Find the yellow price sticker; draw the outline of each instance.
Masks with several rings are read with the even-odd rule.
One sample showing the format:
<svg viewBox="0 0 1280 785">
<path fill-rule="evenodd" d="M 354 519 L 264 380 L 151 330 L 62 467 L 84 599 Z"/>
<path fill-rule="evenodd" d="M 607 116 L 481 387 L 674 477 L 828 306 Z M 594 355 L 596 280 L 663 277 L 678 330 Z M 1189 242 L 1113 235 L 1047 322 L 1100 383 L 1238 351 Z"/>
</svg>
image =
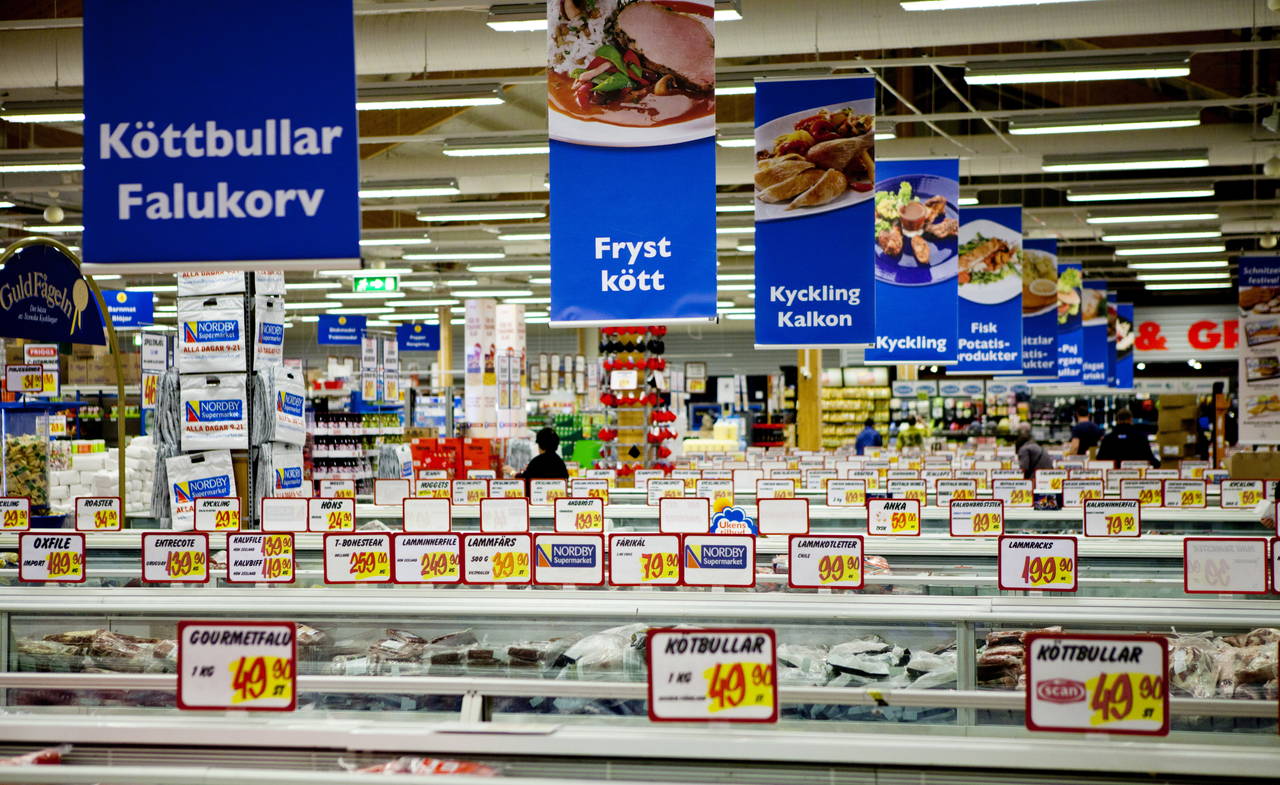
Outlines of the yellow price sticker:
<svg viewBox="0 0 1280 785">
<path fill-rule="evenodd" d="M 1137 532 L 1137 523 L 1134 515 L 1129 513 L 1118 513 L 1116 514 L 1109 514 L 1105 516 L 1106 527 L 1108 535 L 1117 535 L 1135 533 Z"/>
<path fill-rule="evenodd" d="M 709 711 L 713 713 L 744 706 L 773 708 L 774 690 L 774 672 L 771 666 L 761 663 L 740 662 L 729 664 L 717 664 L 703 672 L 707 685 L 706 696 L 709 702 Z"/>
<path fill-rule="evenodd" d="M 224 510 L 218 510 L 215 515 L 214 531 L 231 530 L 238 530 L 240 523 L 239 519 L 240 513 L 238 509 L 228 509 Z"/>
<path fill-rule="evenodd" d="M 580 531 L 590 531 L 601 530 L 603 527 L 603 518 L 601 512 L 594 510 L 579 510 L 575 516 L 575 528 Z"/>
<path fill-rule="evenodd" d="M 1261 501 L 1261 492 L 1253 489 L 1248 489 L 1240 492 L 1240 502 L 1241 506 L 1252 506 Z"/>
<path fill-rule="evenodd" d="M 44 375 L 41 373 L 32 373 L 28 374 L 23 374 L 21 378 L 21 391 L 39 391 L 43 390 L 44 380 Z"/>
<path fill-rule="evenodd" d="M 913 511 L 899 511 L 891 513 L 890 520 L 890 527 L 892 532 L 914 532 L 919 530 L 919 518 L 917 513 Z"/>
<path fill-rule="evenodd" d="M 828 554 L 821 557 L 818 566 L 819 583 L 826 584 L 843 582 L 860 583 L 862 579 L 861 574 L 861 557 L 853 555 Z"/>
<path fill-rule="evenodd" d="M 1002 531 L 1003 519 L 999 513 L 991 512 L 979 512 L 972 515 L 972 529 L 974 533 L 981 533 L 985 534 L 994 533 L 998 533 Z"/>
<path fill-rule="evenodd" d="M 1028 505 L 1032 503 L 1032 491 L 1024 489 L 1015 489 L 1010 494 L 1010 505 Z"/>
<path fill-rule="evenodd" d="M 349 571 L 354 579 L 358 581 L 373 578 L 384 578 L 390 576 L 390 565 L 387 553 L 383 551 L 360 551 L 349 554 Z"/>
<path fill-rule="evenodd" d="M 50 578 L 79 578 L 83 573 L 82 555 L 78 552 L 72 551 L 53 551 L 48 553 L 47 560 L 48 574 Z"/>
<path fill-rule="evenodd" d="M 26 529 L 29 524 L 29 515 L 26 509 L 19 508 L 5 509 L 2 519 L 0 517 L 0 528 L 5 529 Z"/>
<path fill-rule="evenodd" d="M 1075 561 L 1068 557 L 1038 556 L 1034 557 L 1028 556 L 1024 560 L 1024 566 L 1022 572 L 1022 580 L 1032 586 L 1043 586 L 1060 584 L 1065 585 L 1071 585 L 1075 583 Z"/>
<path fill-rule="evenodd" d="M 669 552 L 641 553 L 641 580 L 647 582 L 661 580 L 674 580 L 678 575 L 678 554 Z"/>
<path fill-rule="evenodd" d="M 99 509 L 94 512 L 93 524 L 95 529 L 114 529 L 118 527 L 119 521 L 117 512 L 113 509 Z"/>
<path fill-rule="evenodd" d="M 181 550 L 168 551 L 165 563 L 165 573 L 170 579 L 185 578 L 201 579 L 206 575 L 207 566 L 205 553 L 201 551 Z"/>
<path fill-rule="evenodd" d="M 493 580 L 498 581 L 513 579 L 521 579 L 529 577 L 529 554 L 524 552 L 506 551 L 508 552 L 496 552 L 491 559 Z"/>
<path fill-rule="evenodd" d="M 1151 488 L 1140 490 L 1138 499 L 1141 504 L 1151 504 L 1155 505 L 1160 503 L 1161 499 L 1161 493 L 1159 489 Z"/>
<path fill-rule="evenodd" d="M 231 675 L 231 693 L 230 704 L 236 705 L 264 698 L 292 700 L 294 664 L 291 660 L 285 658 L 265 656 L 242 657 L 229 664 Z"/>
<path fill-rule="evenodd" d="M 456 578 L 459 574 L 459 562 L 457 553 L 450 551 L 436 551 L 422 554 L 420 558 L 420 576 L 427 579 Z"/>
<path fill-rule="evenodd" d="M 951 498 L 954 500 L 972 500 L 976 498 L 976 494 L 974 490 L 965 488 L 966 489 L 958 489 L 953 492 Z"/>
<path fill-rule="evenodd" d="M 355 498 L 355 490 L 348 488 L 344 488 L 336 491 L 333 498 Z"/>
<path fill-rule="evenodd" d="M 523 491 L 517 488 L 510 488 L 506 490 L 505 497 L 508 498 L 523 498 L 524 496 Z M 552 498 L 549 495 L 548 498 Z"/>
<path fill-rule="evenodd" d="M 1050 484 L 1050 488 L 1053 490 L 1058 491 L 1062 490 L 1063 479 L 1059 477 L 1051 478 Z"/>
<path fill-rule="evenodd" d="M 855 489 L 846 489 L 844 496 L 844 503 L 849 505 L 856 506 L 864 505 L 866 501 L 866 496 L 864 491 Z"/>
<path fill-rule="evenodd" d="M 326 528 L 330 531 L 346 531 L 354 528 L 354 523 L 352 513 L 348 510 L 334 510 L 327 513 L 326 522 Z"/>
<path fill-rule="evenodd" d="M 588 498 L 600 498 L 606 503 L 608 503 L 608 488 L 593 488 L 588 490 Z"/>
<path fill-rule="evenodd" d="M 1101 491 L 1097 489 L 1086 489 L 1080 491 L 1079 498 L 1082 502 L 1094 499 L 1101 499 L 1102 497 Z"/>
<path fill-rule="evenodd" d="M 923 506 L 926 502 L 926 492 L 918 489 L 907 490 L 903 495 L 903 498 L 917 501 Z"/>
<path fill-rule="evenodd" d="M 550 489 L 546 491 L 546 496 L 545 496 L 547 503 L 553 505 L 555 500 L 561 498 L 567 498 L 567 492 L 561 489 Z"/>
<path fill-rule="evenodd" d="M 1181 492 L 1180 499 L 1181 506 L 1203 506 L 1205 503 L 1204 493 L 1199 490 L 1185 490 Z"/>
<path fill-rule="evenodd" d="M 1090 718 L 1090 726 L 1101 726 L 1116 722 L 1135 720 L 1153 721 L 1163 725 L 1164 713 L 1165 680 L 1162 676 L 1136 673 L 1104 673 L 1086 682 L 1086 688 L 1091 696 L 1090 707 L 1093 712 Z"/>
<path fill-rule="evenodd" d="M 725 491 L 717 491 L 714 495 L 712 501 L 712 513 L 719 512 L 733 506 L 734 498 L 732 491 L 727 490 Z"/>
<path fill-rule="evenodd" d="M 484 497 L 484 491 L 481 489 L 468 489 L 466 498 L 468 503 L 474 503 L 478 504 Z"/>
</svg>

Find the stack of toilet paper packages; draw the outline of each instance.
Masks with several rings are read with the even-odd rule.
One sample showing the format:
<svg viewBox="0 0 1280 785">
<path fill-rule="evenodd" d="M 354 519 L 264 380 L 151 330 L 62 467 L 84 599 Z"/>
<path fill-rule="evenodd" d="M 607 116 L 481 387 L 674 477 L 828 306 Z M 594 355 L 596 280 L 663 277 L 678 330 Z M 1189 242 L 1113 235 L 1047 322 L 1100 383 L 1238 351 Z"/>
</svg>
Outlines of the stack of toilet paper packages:
<svg viewBox="0 0 1280 785">
<path fill-rule="evenodd" d="M 56 512 L 72 512 L 77 497 L 114 497 L 119 495 L 118 451 L 114 447 L 104 452 L 71 455 L 71 469 L 50 472 L 50 507 Z M 126 515 L 150 515 L 152 510 L 152 497 L 154 490 L 156 448 L 150 436 L 133 438 L 126 449 Z"/>
</svg>

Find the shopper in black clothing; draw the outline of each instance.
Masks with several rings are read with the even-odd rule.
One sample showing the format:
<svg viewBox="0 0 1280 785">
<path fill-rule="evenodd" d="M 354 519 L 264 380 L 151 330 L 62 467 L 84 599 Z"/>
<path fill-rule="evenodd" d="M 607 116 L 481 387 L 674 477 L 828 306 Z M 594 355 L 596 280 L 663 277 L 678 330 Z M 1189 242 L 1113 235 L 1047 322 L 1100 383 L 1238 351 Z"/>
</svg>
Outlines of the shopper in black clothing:
<svg viewBox="0 0 1280 785">
<path fill-rule="evenodd" d="M 1146 461 L 1156 468 L 1160 466 L 1160 460 L 1153 454 L 1146 434 L 1133 424 L 1131 411 L 1125 407 L 1116 412 L 1116 425 L 1101 441 L 1096 457 L 1099 460 L 1111 460 L 1118 468 L 1121 461 Z"/>
<path fill-rule="evenodd" d="M 1053 458 L 1033 437 L 1031 424 L 1027 422 L 1021 422 L 1018 426 L 1014 445 L 1014 449 L 1021 469 L 1025 479 L 1034 479 L 1036 470 L 1053 468 Z"/>
<path fill-rule="evenodd" d="M 1086 455 L 1090 449 L 1099 443 L 1104 434 L 1103 429 L 1093 421 L 1087 404 L 1081 403 L 1077 405 L 1076 412 L 1077 421 L 1071 429 L 1071 441 L 1068 447 L 1068 454 L 1075 455 Z"/>
<path fill-rule="evenodd" d="M 566 465 L 558 454 L 560 439 L 553 429 L 548 427 L 538 431 L 535 436 L 535 440 L 539 448 L 539 454 L 530 461 L 524 470 L 515 476 L 526 480 L 539 479 L 568 479 L 569 475 Z"/>
</svg>

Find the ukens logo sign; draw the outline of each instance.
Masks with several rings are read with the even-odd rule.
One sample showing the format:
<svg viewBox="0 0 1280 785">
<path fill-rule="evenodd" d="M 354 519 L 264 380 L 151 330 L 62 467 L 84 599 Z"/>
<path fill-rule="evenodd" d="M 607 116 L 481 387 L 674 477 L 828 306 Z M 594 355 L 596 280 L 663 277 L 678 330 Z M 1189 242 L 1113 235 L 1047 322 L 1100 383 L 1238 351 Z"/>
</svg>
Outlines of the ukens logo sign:
<svg viewBox="0 0 1280 785">
<path fill-rule="evenodd" d="M 265 4 L 236 0 L 185 7 L 179 15 L 162 0 L 138 0 L 123 4 L 88 4 L 84 19 L 85 103 L 85 263 L 121 269 L 174 269 L 173 263 L 217 263 L 219 267 L 341 266 L 358 264 L 359 219 L 352 4 L 338 0 L 286 1 Z M 298 71 L 307 74 L 284 91 L 267 87 L 275 78 Z"/>
</svg>

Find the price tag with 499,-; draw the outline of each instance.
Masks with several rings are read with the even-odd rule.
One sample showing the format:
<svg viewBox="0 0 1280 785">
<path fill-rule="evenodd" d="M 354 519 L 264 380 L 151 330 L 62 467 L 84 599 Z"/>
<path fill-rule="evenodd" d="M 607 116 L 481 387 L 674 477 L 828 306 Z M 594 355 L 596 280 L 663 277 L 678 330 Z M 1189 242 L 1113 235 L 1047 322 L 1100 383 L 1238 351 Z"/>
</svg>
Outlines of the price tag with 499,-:
<svg viewBox="0 0 1280 785">
<path fill-rule="evenodd" d="M 1077 590 L 1077 539 L 1072 536 L 1001 536 L 998 545 L 998 586 L 1000 590 L 1027 590 L 1073 592 Z"/>
<path fill-rule="evenodd" d="M 1141 533 L 1141 503 L 1135 499 L 1093 499 L 1085 501 L 1083 514 L 1084 534 L 1088 537 L 1139 537 Z"/>
<path fill-rule="evenodd" d="M 390 532 L 363 532 L 359 533 L 328 533 L 324 535 L 324 579 L 326 584 L 386 583 L 391 581 L 391 566 L 392 544 Z"/>
<path fill-rule="evenodd" d="M 920 502 L 915 499 L 869 499 L 867 503 L 868 517 L 868 535 L 919 536 L 921 532 Z"/>
<path fill-rule="evenodd" d="M 180 621 L 178 627 L 178 682 L 177 707 L 183 710 L 209 710 L 292 711 L 296 706 L 296 630 L 293 622 L 237 621 Z"/>
<path fill-rule="evenodd" d="M 864 584 L 863 557 L 863 537 L 856 535 L 813 535 L 803 534 L 789 536 L 788 584 L 793 588 L 862 589 Z"/>
<path fill-rule="evenodd" d="M 185 532 L 159 533 L 149 532 L 142 535 L 142 580 L 146 582 L 163 583 L 204 583 L 209 581 L 208 560 L 208 534 L 199 532 Z"/>
<path fill-rule="evenodd" d="M 47 532 L 19 533 L 19 580 L 23 582 L 55 582 L 82 583 L 86 581 L 85 558 L 85 537 L 83 533 L 60 532 L 53 530 Z"/>
<path fill-rule="evenodd" d="M 531 556 L 532 550 L 531 535 L 526 532 L 501 534 L 466 534 L 463 539 L 463 582 L 469 584 L 504 584 L 508 583 L 525 584 L 532 582 Z"/>
<path fill-rule="evenodd" d="M 611 534 L 609 538 L 608 583 L 617 586 L 645 586 L 678 585 L 681 579 L 680 560 L 681 547 L 680 536 L 673 534 Z"/>
<path fill-rule="evenodd" d="M 650 629 L 647 641 L 648 677 L 648 710 L 651 721 L 773 723 L 778 719 L 778 700 L 776 678 L 776 639 L 772 629 L 702 629 L 696 630 Z"/>
<path fill-rule="evenodd" d="M 121 529 L 123 520 L 120 497 L 77 497 L 75 501 L 75 527 L 77 531 L 117 531 Z"/>
<path fill-rule="evenodd" d="M 1026 728 L 1035 731 L 1130 734 L 1135 735 L 1167 735 L 1169 729 L 1168 644 L 1166 639 L 1153 636 L 1111 636 L 1068 633 L 1031 633 L 1026 636 Z"/>
<path fill-rule="evenodd" d="M 226 550 L 227 558 L 227 582 L 232 583 L 293 583 L 295 576 L 295 557 L 294 536 L 292 532 L 263 533 L 259 532 L 228 533 Z"/>
</svg>

